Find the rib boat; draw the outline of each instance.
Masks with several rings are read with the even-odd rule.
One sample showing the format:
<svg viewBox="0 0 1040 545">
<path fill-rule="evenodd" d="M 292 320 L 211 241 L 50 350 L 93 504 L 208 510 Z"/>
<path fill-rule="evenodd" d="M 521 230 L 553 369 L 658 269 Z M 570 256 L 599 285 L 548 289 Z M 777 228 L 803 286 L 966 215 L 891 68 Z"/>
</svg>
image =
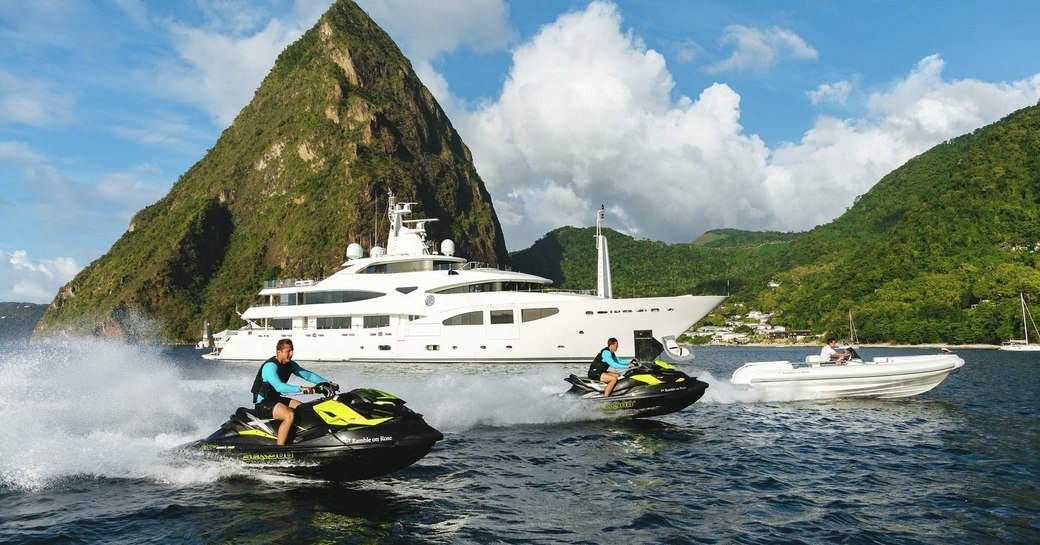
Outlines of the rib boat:
<svg viewBox="0 0 1040 545">
<path fill-rule="evenodd" d="M 817 355 L 807 357 L 805 362 L 776 361 L 747 362 L 733 373 L 731 383 L 789 399 L 814 399 L 867 397 L 876 398 L 894 398 L 914 396 L 932 390 L 965 364 L 964 360 L 955 354 L 947 352 L 931 355 L 915 355 L 880 357 L 865 361 L 851 348 L 846 348 L 852 355 L 852 359 L 838 362 L 828 361 Z"/>
<path fill-rule="evenodd" d="M 279 338 L 293 339 L 296 361 L 532 363 L 586 363 L 613 337 L 618 338 L 627 358 L 635 354 L 638 340 L 680 335 L 725 300 L 725 296 L 691 296 L 616 298 L 612 297 L 607 239 L 602 235 L 603 207 L 598 211 L 596 233 L 598 276 L 596 293 L 554 290 L 549 278 L 482 265 L 454 255 L 454 242 L 444 239 L 436 252 L 428 240 L 425 225 L 434 219 L 405 220 L 415 203 L 397 202 L 392 192 L 388 201 L 389 230 L 386 247 L 372 247 L 367 258 L 357 242 L 347 248 L 347 260 L 338 271 L 323 280 L 297 279 L 267 282 L 259 294 L 259 301 L 241 314 L 244 326 L 212 335 L 214 349 L 202 357 L 217 360 L 256 360 L 270 357 Z"/>
</svg>

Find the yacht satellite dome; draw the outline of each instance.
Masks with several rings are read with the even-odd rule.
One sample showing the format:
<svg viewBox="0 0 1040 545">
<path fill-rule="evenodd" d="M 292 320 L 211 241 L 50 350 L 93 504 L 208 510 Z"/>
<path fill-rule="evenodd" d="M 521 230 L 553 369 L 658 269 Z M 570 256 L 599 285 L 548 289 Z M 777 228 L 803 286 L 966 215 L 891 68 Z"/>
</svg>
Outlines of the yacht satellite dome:
<svg viewBox="0 0 1040 545">
<path fill-rule="evenodd" d="M 362 246 L 358 243 L 352 243 L 347 247 L 346 256 L 349 259 L 359 259 L 363 257 L 363 251 Z"/>
<path fill-rule="evenodd" d="M 440 249 L 442 254 L 448 256 L 454 255 L 455 251 L 455 245 L 453 241 L 449 239 L 446 239 L 441 242 Z"/>
<path fill-rule="evenodd" d="M 370 257 L 381 257 L 386 254 L 386 250 L 382 247 L 378 246 L 373 246 L 370 251 Z"/>
</svg>

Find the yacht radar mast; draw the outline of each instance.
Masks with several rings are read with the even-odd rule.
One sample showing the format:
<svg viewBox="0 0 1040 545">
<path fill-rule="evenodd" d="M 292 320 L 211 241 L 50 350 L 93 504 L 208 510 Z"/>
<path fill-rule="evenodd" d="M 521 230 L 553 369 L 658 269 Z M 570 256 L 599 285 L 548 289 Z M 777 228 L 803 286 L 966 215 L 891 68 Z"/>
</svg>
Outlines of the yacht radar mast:
<svg viewBox="0 0 1040 545">
<path fill-rule="evenodd" d="M 611 275 L 609 260 L 609 251 L 606 237 L 602 235 L 602 223 L 604 219 L 605 211 L 604 205 L 603 204 L 597 213 L 596 234 L 595 236 L 597 245 L 597 296 L 606 299 L 612 299 Z"/>
<path fill-rule="evenodd" d="M 438 221 L 434 219 L 404 220 L 403 217 L 411 213 L 414 202 L 405 202 L 397 203 L 392 190 L 389 195 L 388 215 L 390 222 L 390 228 L 387 241 L 386 255 L 419 255 L 428 254 L 428 244 L 426 239 L 425 222 Z"/>
</svg>

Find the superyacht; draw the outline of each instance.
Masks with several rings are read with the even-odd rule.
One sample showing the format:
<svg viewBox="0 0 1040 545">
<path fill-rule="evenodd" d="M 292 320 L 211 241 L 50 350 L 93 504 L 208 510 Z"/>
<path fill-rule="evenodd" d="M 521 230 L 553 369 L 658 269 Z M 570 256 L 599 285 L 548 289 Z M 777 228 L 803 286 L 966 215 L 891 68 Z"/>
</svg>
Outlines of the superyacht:
<svg viewBox="0 0 1040 545">
<path fill-rule="evenodd" d="M 214 349 L 202 357 L 217 360 L 261 360 L 272 356 L 278 338 L 292 338 L 297 361 L 473 363 L 586 363 L 605 345 L 608 338 L 617 337 L 630 358 L 637 340 L 680 335 L 725 300 L 725 296 L 680 296 L 613 299 L 607 242 L 601 231 L 604 214 L 602 206 L 597 215 L 598 276 L 596 293 L 553 290 L 550 278 L 490 267 L 456 256 L 452 240 L 442 241 L 437 252 L 427 240 L 425 224 L 436 219 L 406 219 L 415 203 L 399 202 L 390 193 L 388 211 L 390 226 L 386 247 L 373 247 L 366 258 L 359 243 L 348 246 L 347 259 L 339 271 L 320 281 L 305 279 L 268 281 L 259 293 L 260 301 L 240 314 L 246 325 L 217 333 L 209 341 Z"/>
</svg>

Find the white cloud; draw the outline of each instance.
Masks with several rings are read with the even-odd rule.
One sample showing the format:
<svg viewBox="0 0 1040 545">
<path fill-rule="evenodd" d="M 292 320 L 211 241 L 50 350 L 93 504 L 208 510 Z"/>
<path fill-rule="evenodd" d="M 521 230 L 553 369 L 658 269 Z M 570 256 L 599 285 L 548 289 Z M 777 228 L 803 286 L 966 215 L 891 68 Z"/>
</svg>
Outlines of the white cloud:
<svg viewBox="0 0 1040 545">
<path fill-rule="evenodd" d="M 839 119 L 821 115 L 799 141 L 768 148 L 758 136 L 745 133 L 740 123 L 740 96 L 728 86 L 717 82 L 695 98 L 669 98 L 674 84 L 661 56 L 621 28 L 621 19 L 614 5 L 594 2 L 583 11 L 565 14 L 513 51 L 513 68 L 498 98 L 456 121 L 492 196 L 510 248 L 522 248 L 560 225 L 592 225 L 600 203 L 609 207 L 608 224 L 636 236 L 672 242 L 689 241 L 711 228 L 803 230 L 835 218 L 886 173 L 935 144 L 994 121 L 1017 108 L 1034 104 L 1040 92 L 1040 75 L 1009 85 L 970 80 L 946 81 L 941 77 L 942 61 L 936 56 L 924 58 L 907 76 L 869 97 L 869 109 L 861 118 Z M 844 85 L 834 84 L 828 89 L 817 88 L 819 99 L 844 97 Z"/>
<path fill-rule="evenodd" d="M 156 67 L 156 77 L 161 88 L 167 92 L 203 109 L 221 126 L 228 126 L 244 106 L 248 104 L 263 78 L 268 74 L 281 51 L 311 27 L 328 6 L 328 1 L 298 0 L 292 13 L 287 17 L 273 18 L 253 2 L 233 2 L 208 5 L 207 20 L 202 26 L 192 26 L 178 22 L 167 23 L 178 57 L 177 61 L 163 63 Z"/>
<path fill-rule="evenodd" d="M 852 90 L 852 83 L 846 80 L 829 83 L 824 83 L 820 85 L 814 90 L 807 93 L 813 105 L 818 105 L 828 103 L 839 105 L 845 105 Z"/>
<path fill-rule="evenodd" d="M 434 2 L 419 0 L 361 0 L 357 3 L 391 36 L 411 63 L 415 72 L 452 120 L 465 116 L 465 105 L 450 92 L 448 83 L 433 65 L 444 55 L 465 48 L 480 54 L 486 53 L 506 47 L 518 38 L 509 21 L 509 5 L 503 0 L 445 0 Z"/>
<path fill-rule="evenodd" d="M 28 252 L 24 250 L 16 250 L 12 253 L 7 253 L 0 249 L 0 301 L 43 303 L 49 303 L 60 288 L 74 277 L 81 268 L 73 258 L 61 257 L 36 261 L 30 259 Z"/>
<path fill-rule="evenodd" d="M 40 80 L 20 77 L 0 68 L 0 123 L 22 124 L 37 127 L 46 127 L 66 123 L 73 118 L 74 101 L 72 97 L 54 89 L 54 85 Z"/>
<path fill-rule="evenodd" d="M 43 161 L 43 156 L 24 143 L 13 141 L 0 141 L 0 164 L 9 164 L 19 166 L 25 166 L 37 163 Z"/>
<path fill-rule="evenodd" d="M 359 3 L 372 18 L 380 22 L 382 28 L 399 39 L 398 45 L 412 61 L 431 61 L 439 56 L 465 46 L 479 53 L 485 53 L 505 46 L 516 39 L 516 34 L 508 24 L 509 6 L 502 0 L 440 0 L 436 2 L 409 0 L 363 0 Z"/>
<path fill-rule="evenodd" d="M 683 63 L 690 63 L 699 60 L 706 56 L 705 48 L 695 41 L 691 39 L 686 39 L 679 42 L 673 43 L 669 45 L 676 60 Z"/>
<path fill-rule="evenodd" d="M 732 25 L 726 28 L 720 41 L 723 46 L 733 45 L 734 50 L 730 57 L 709 68 L 709 72 L 716 73 L 727 71 L 762 71 L 771 67 L 784 58 L 792 58 L 800 60 L 815 60 L 818 56 L 817 51 L 791 30 L 773 26 L 765 30 L 737 25 Z"/>
</svg>

